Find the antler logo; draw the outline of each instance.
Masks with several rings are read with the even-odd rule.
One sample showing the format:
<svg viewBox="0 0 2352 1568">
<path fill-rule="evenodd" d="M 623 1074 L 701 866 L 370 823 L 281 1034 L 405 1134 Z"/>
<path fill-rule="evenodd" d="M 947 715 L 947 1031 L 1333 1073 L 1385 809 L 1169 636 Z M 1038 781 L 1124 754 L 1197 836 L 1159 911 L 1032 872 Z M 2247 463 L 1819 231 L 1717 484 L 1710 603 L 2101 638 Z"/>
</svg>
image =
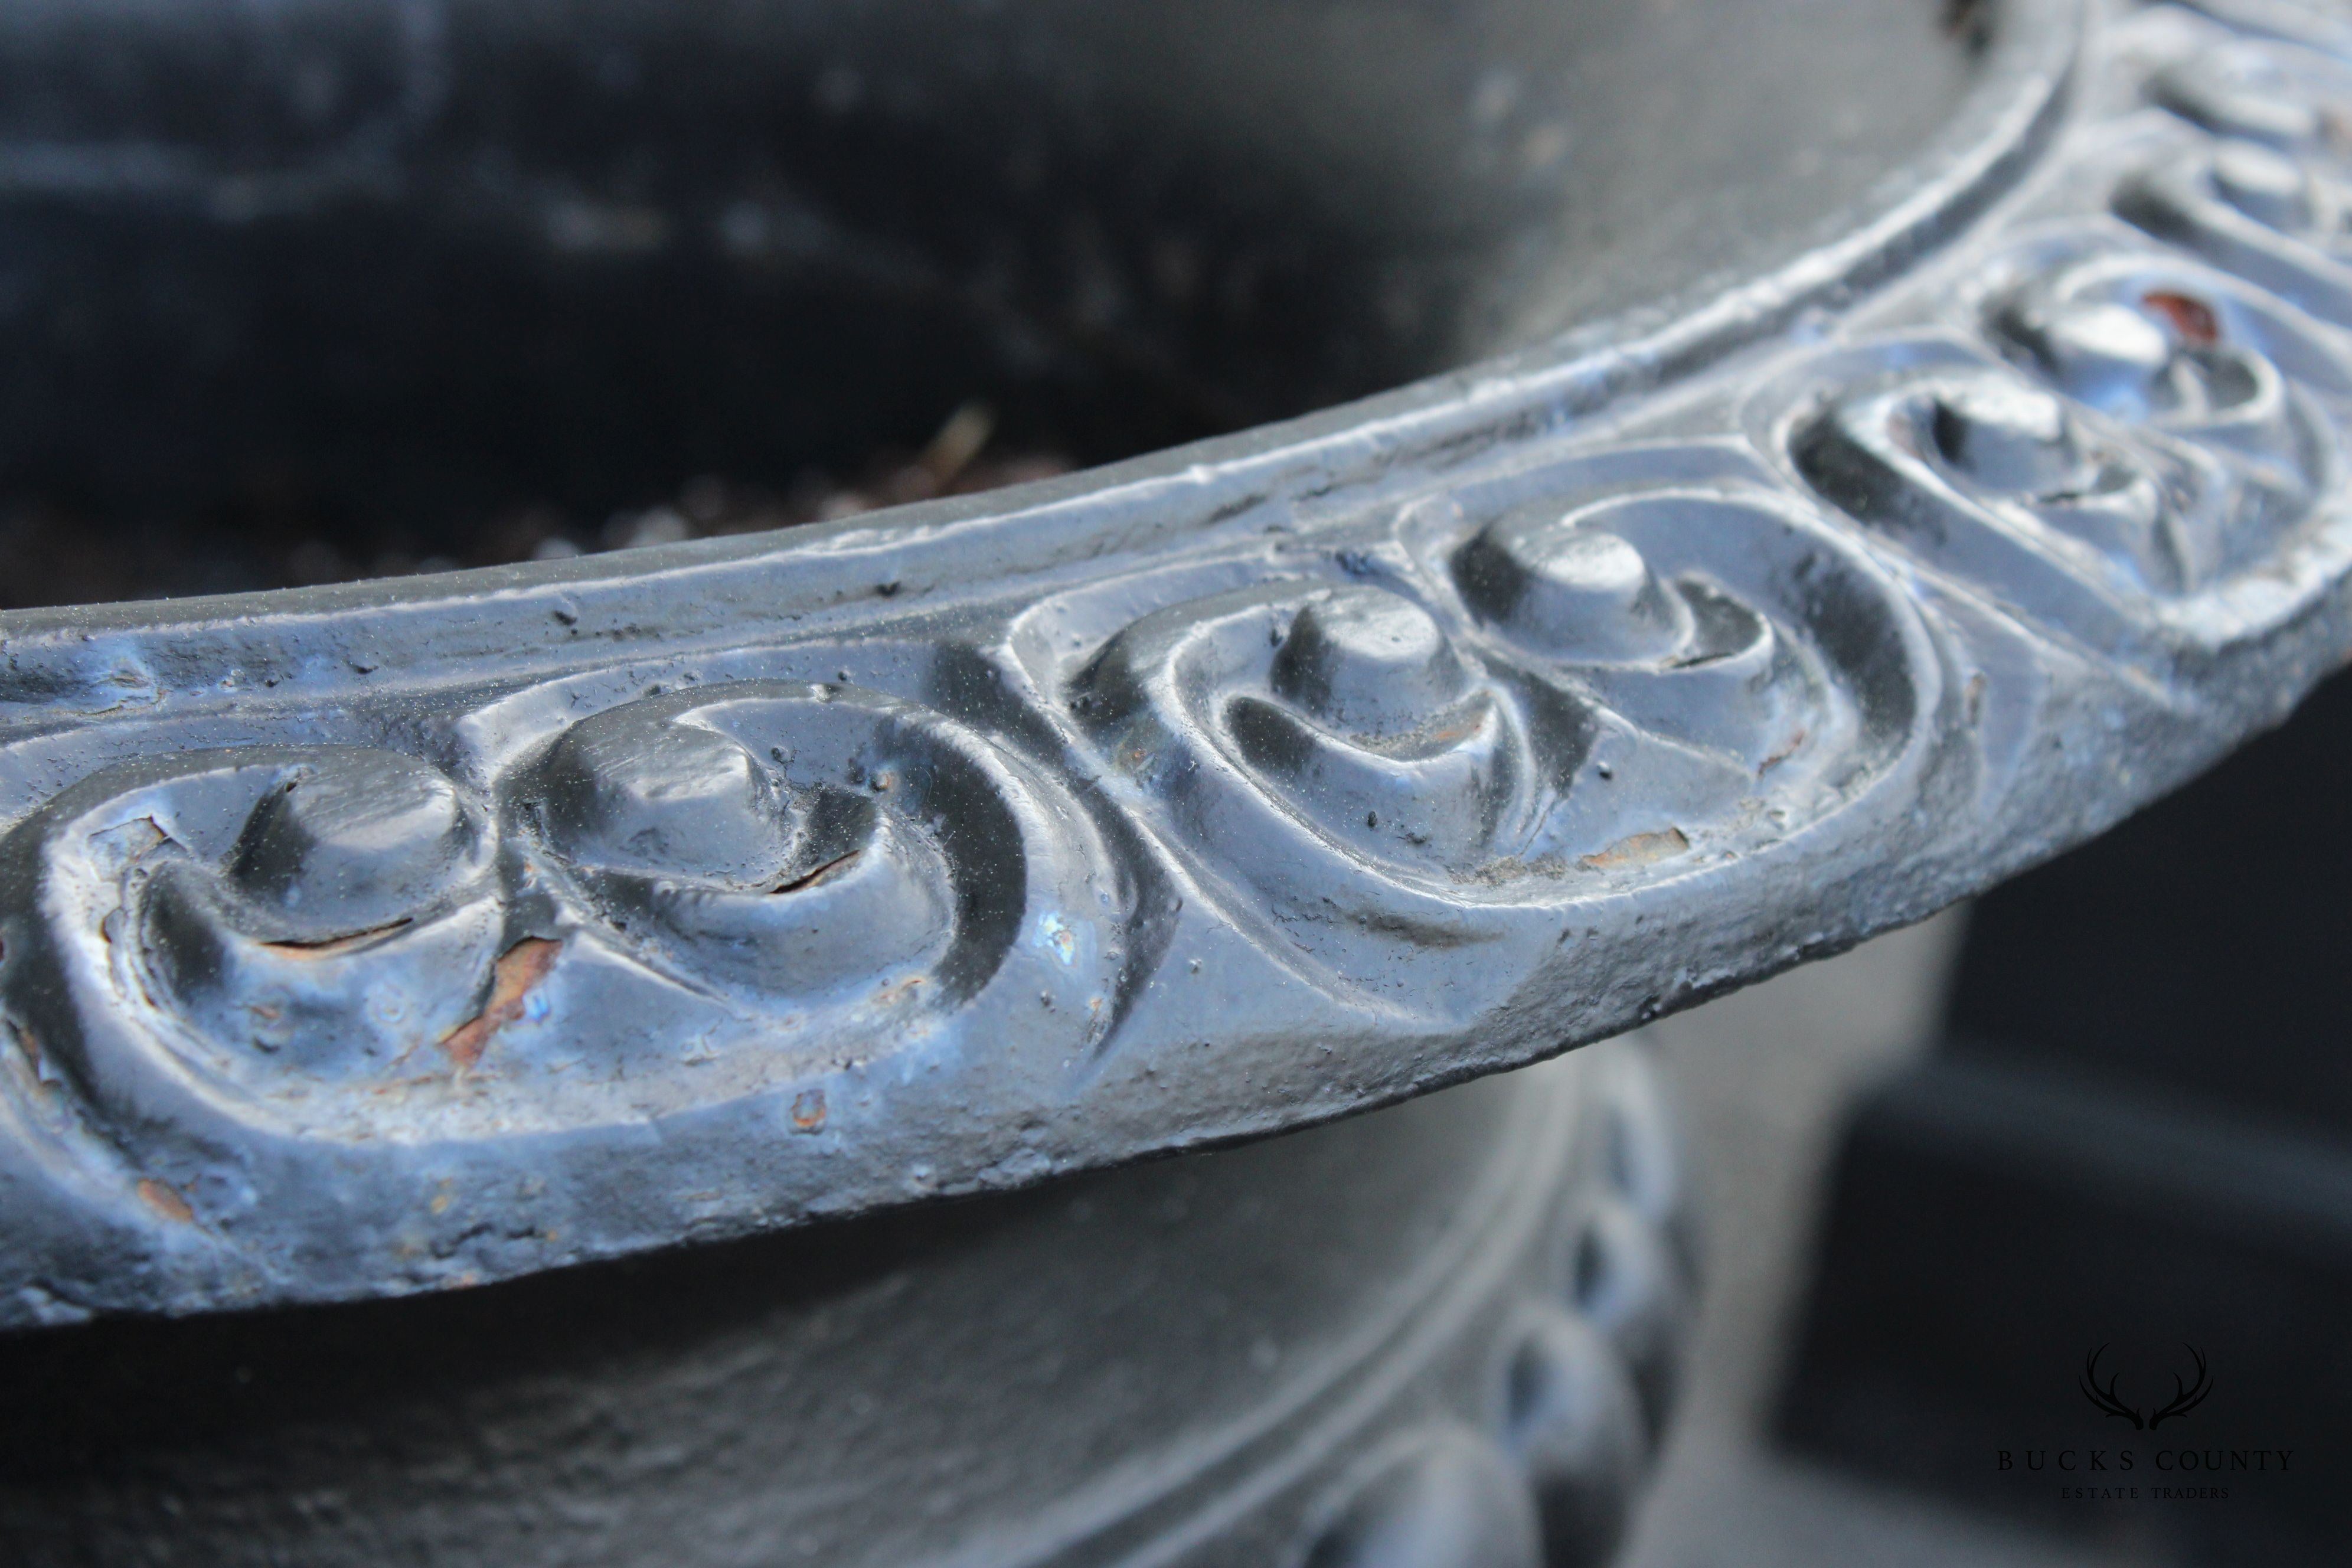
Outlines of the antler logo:
<svg viewBox="0 0 2352 1568">
<path fill-rule="evenodd" d="M 2098 1381 L 2098 1363 L 2108 1346 L 2102 1344 L 2088 1354 L 2079 1385 L 2086 1399 L 2109 1416 L 2129 1420 L 2135 1430 L 2153 1430 L 2166 1420 L 2187 1415 L 2204 1400 L 2210 1392 L 2211 1383 L 2205 1355 L 2194 1347 L 2184 1345 L 2194 1363 L 2194 1378 L 2187 1383 L 2175 1372 L 2176 1393 L 2168 1403 L 2146 1414 L 2121 1400 L 2117 1389 L 2118 1374 L 2111 1373 L 2103 1387 Z"/>
</svg>

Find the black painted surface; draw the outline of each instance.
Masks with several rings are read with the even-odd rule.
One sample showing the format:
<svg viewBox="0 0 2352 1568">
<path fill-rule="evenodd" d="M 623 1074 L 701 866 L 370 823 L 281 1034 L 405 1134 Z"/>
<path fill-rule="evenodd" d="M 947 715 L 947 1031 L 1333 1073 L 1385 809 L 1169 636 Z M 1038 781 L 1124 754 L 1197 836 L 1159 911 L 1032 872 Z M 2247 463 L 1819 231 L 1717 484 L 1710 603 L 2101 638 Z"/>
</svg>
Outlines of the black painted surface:
<svg viewBox="0 0 2352 1568">
<path fill-rule="evenodd" d="M 775 534 L 297 593 L 6 614 L 0 684 L 0 912 L 6 915 L 0 1322 L 403 1295 L 961 1194 L 1323 1121 L 1559 1052 L 1922 915 L 2105 828 L 2279 717 L 2347 646 L 2352 350 L 2318 206 L 2214 183 L 2197 213 L 2262 229 L 2276 291 L 2230 272 L 2236 252 L 2159 239 L 2117 215 L 2151 168 L 2223 169 L 2213 127 L 2250 126 L 2313 192 L 2335 165 L 2322 106 L 2346 92 L 2343 65 L 2240 41 L 2181 11 L 2076 12 L 2054 2 L 2004 14 L 1960 110 L 1831 241 L 1688 303 L 1305 417 L 1045 484 Z M 1449 55 L 1401 62 L 1348 35 L 1358 65 L 1284 144 L 1377 156 L 1413 126 L 1370 109 L 1400 93 L 1438 114 Z M 1238 89 L 1189 102 L 1244 142 L 1295 109 Z M 1118 110 L 1142 115 L 1185 70 L 1173 63 Z"/>
<path fill-rule="evenodd" d="M 2347 647 L 2352 345 L 2326 204 L 2194 184 L 2188 229 L 2125 199 L 2162 166 L 2225 174 L 2215 133 L 2270 136 L 2305 196 L 2330 166 L 2341 64 L 2242 51 L 2183 13 L 1858 6 L 1780 7 L 1213 8 L 151 7 L 0 16 L 0 68 L 18 79 L 0 181 L 18 247 L 16 458 L 38 510 L 110 540 L 196 535 L 252 582 L 305 530 L 453 551 L 503 509 L 636 507 L 703 469 L 770 484 L 986 399 L 1010 436 L 1093 455 L 1306 408 L 1506 348 L 1463 375 L 1015 495 L 772 538 L 305 594 L 8 615 L 1 691 L 1 1309 L 26 1389 L 4 1517 L 35 1555 L 717 1561 L 958 1552 L 1003 1561 L 1590 1562 L 1605 1553 L 1668 1399 L 1686 1301 L 1670 1151 L 1621 1162 L 1639 1091 L 1600 1125 L 1522 1126 L 1503 1081 L 1222 1157 L 1197 1153 L 1521 1065 L 1916 917 L 2105 826 L 2273 720 Z M 1155 1248 L 1147 1202 L 1106 1242 L 1058 1194 L 1150 1194 L 1203 1165 L 1244 1174 L 1212 1219 Z M 678 1246 L 1024 1185 L 1164 1152 L 1181 1159 L 969 1210 L 938 1208 L 690 1258 Z M 1297 1344 L 1231 1331 L 1297 1310 Z M 1655 308 L 1555 341 L 1582 310 Z"/>
<path fill-rule="evenodd" d="M 301 3 L 257 11 L 220 0 L 0 9 L 0 604 L 18 605 L 293 585 L 416 563 L 500 564 L 554 537 L 593 545 L 611 513 L 656 506 L 708 476 L 780 497 L 920 446 L 959 405 L 989 405 L 998 448 L 1090 464 L 1327 405 L 1675 292 L 1810 238 L 1946 121 L 1972 73 L 1966 42 L 1939 34 L 1931 6 L 1843 0 L 1680 8 L 1494 0 L 1438 11 L 1382 0 L 1285 5 L 1024 1 L 1010 5 Z"/>
<path fill-rule="evenodd" d="M 1667 1251 L 1685 1224 L 1673 1149 L 1640 1054 L 1629 1043 L 1294 1137 L 1054 1184 L 1028 1192 L 404 1302 L 86 1326 L 0 1340 L 0 1557 L 16 1568 L 97 1563 L 580 1565 L 899 1564 L 944 1557 L 989 1565 L 1108 1563 L 1144 1552 L 1194 1565 L 1297 1561 L 1349 1503 L 1411 1536 L 1490 1503 L 1517 1510 L 1528 1533 L 1496 1568 L 1533 1568 L 1538 1500 L 1552 1563 L 1598 1564 L 1622 1529 L 1656 1438 L 1635 1381 L 1670 1374 L 1682 1352 L 1690 1283 Z M 1388 1480 L 1354 1474 L 1365 1453 L 1391 1457 Z M 1359 1568 L 1343 1540 L 1318 1560 Z"/>
</svg>

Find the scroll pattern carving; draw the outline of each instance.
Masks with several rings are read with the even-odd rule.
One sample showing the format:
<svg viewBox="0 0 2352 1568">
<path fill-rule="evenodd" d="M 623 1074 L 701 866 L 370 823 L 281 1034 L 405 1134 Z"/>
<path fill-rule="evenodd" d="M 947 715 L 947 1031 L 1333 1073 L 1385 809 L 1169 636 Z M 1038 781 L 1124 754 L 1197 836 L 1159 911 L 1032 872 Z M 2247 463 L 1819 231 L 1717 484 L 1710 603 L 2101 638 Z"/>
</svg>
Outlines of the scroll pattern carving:
<svg viewBox="0 0 2352 1568">
<path fill-rule="evenodd" d="M 1014 961 L 1082 1035 L 1100 1028 L 1105 963 L 1118 953 L 1108 859 L 1046 781 L 931 711 L 875 693 L 833 685 L 748 681 L 628 702 L 568 727 L 508 784 L 508 809 L 529 846 L 527 866 L 566 917 L 590 916 L 603 940 L 679 980 L 764 1005 L 822 1013 L 829 1035 L 858 1037 L 884 1017 L 971 1004 Z"/>
<path fill-rule="evenodd" d="M 2350 64 L 2171 11 L 2097 20 L 2080 68 L 2105 85 L 2071 112 L 2011 117 L 2003 155 L 1937 189 L 1943 217 L 1874 255 L 1914 258 L 1911 274 L 1806 317 L 1752 290 L 1728 361 L 1668 334 L 1622 358 L 1497 374 L 1467 394 L 1475 440 L 1411 401 L 977 521 L 966 516 L 658 557 L 640 580 L 565 567 L 352 615 L 350 676 L 305 667 L 272 696 L 184 678 L 206 638 L 247 638 L 257 661 L 298 640 L 266 605 L 245 622 L 105 622 L 12 639 L 10 679 L 82 717 L 0 731 L 10 826 L 0 847 L 0 1323 L 433 1288 L 1045 1174 L 1329 1115 L 1553 1051 L 1925 912 L 2093 829 L 2218 755 L 2352 648 L 2343 434 L 2352 427 L 2352 149 L 2339 125 Z M 1591 422 L 1564 416 L 1580 389 L 1633 362 L 1689 369 Z M 433 663 L 433 630 L 515 642 L 514 665 Z M 702 630 L 656 637 L 666 603 Z"/>
<path fill-rule="evenodd" d="M 488 990 L 503 921 L 490 825 L 443 773 L 413 759 L 378 749 L 225 752 L 104 772 L 68 793 L 16 833 L 13 871 L 46 921 L 45 940 L 11 969 L 29 1011 L 62 984 L 97 985 L 146 1016 L 155 1038 L 184 1068 L 247 1092 L 276 1094 L 293 1083 L 310 1090 L 382 1077 L 462 1025 Z M 90 1081 L 107 1080 L 121 1064 L 84 1063 Z M 61 1046 L 78 1037 L 70 1029 L 48 1036 Z"/>
</svg>

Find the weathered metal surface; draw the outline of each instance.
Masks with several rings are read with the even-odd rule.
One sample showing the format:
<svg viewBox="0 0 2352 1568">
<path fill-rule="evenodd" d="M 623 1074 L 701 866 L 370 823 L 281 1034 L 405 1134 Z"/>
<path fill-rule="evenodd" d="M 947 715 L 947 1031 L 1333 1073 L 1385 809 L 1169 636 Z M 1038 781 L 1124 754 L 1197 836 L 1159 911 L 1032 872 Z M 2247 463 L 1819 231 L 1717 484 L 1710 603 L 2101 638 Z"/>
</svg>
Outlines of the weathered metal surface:
<svg viewBox="0 0 2352 1568">
<path fill-rule="evenodd" d="M 2276 719 L 2347 650 L 2352 324 L 2338 213 L 2347 69 L 2333 32 L 2266 7 L 2239 34 L 2185 10 L 2005 9 L 1983 88 L 1902 190 L 1831 244 L 1661 326 L 1496 361 L 1366 404 L 1029 490 L 782 536 L 387 586 L 7 617 L 0 706 L 5 1051 L 0 1057 L 0 1323 L 404 1293 L 972 1191 L 1319 1121 L 1559 1051 L 1919 916 L 2101 828 Z"/>
</svg>

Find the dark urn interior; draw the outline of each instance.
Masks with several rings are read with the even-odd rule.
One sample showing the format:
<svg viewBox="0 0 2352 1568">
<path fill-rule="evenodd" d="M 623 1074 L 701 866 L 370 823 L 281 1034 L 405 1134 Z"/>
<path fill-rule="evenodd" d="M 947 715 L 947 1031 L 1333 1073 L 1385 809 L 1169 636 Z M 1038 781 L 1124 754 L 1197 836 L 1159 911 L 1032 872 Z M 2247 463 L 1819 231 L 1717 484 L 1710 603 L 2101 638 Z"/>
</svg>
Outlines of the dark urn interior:
<svg viewBox="0 0 2352 1568">
<path fill-rule="evenodd" d="M 0 608 L 300 585 L 766 528 L 1047 475 L 1325 406 L 1701 289 L 1821 236 L 1949 115 L 1985 35 L 1984 7 L 1859 0 L 1750 4 L 1179 0 L 100 0 L 0 10 Z"/>
</svg>

